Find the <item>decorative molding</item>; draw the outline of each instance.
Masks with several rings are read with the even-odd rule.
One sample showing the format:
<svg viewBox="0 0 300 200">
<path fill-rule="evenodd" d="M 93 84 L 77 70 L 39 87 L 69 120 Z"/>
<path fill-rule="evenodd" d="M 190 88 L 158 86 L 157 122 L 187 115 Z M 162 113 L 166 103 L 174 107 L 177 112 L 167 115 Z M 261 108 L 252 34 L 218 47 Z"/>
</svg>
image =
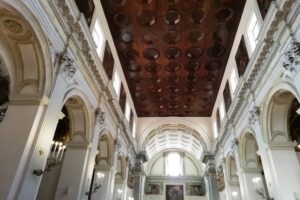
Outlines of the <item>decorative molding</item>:
<svg viewBox="0 0 300 200">
<path fill-rule="evenodd" d="M 272 54 L 277 44 L 274 40 L 275 34 L 281 31 L 285 26 L 280 26 L 281 22 L 287 23 L 284 20 L 285 16 L 289 15 L 289 18 L 294 18 L 292 17 L 297 16 L 297 12 L 293 11 L 298 8 L 293 8 L 292 4 L 297 4 L 296 7 L 300 7 L 298 1 L 294 0 L 286 0 L 280 8 L 275 4 L 273 11 L 274 12 L 273 16 L 274 16 L 270 22 L 266 21 L 263 25 L 262 30 L 265 36 L 263 42 L 258 44 L 254 53 L 259 52 L 255 57 L 256 61 L 251 63 L 252 58 L 249 63 L 247 68 L 251 70 L 246 70 L 242 84 L 241 89 L 237 93 L 237 100 L 234 100 L 235 103 L 232 103 L 233 111 L 228 117 L 232 122 L 236 119 L 238 115 L 241 111 L 242 106 L 245 102 L 248 89 L 254 87 L 252 86 L 258 82 L 256 81 L 265 74 L 262 70 L 267 70 L 269 66 L 268 60 L 272 58 Z M 215 152 L 219 151 L 220 144 L 223 142 L 225 137 L 226 139 L 227 133 L 225 129 L 222 133 L 220 133 L 221 137 L 216 147 Z M 297 48 L 292 51 L 298 52 Z M 226 124 L 223 125 L 225 128 Z"/>
<path fill-rule="evenodd" d="M 249 125 L 254 125 L 258 120 L 259 122 L 259 118 L 261 113 L 260 107 L 256 106 L 254 106 L 254 107 L 250 112 L 249 111 L 250 115 L 248 119 L 249 121 Z"/>
</svg>

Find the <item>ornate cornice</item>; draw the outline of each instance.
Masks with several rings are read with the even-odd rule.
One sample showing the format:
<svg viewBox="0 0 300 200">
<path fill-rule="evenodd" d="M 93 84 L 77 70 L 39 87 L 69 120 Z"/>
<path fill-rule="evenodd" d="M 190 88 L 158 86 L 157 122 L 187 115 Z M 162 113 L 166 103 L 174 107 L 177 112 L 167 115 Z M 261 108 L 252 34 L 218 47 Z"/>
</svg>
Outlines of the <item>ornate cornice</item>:
<svg viewBox="0 0 300 200">
<path fill-rule="evenodd" d="M 108 100 L 108 104 L 116 120 L 117 124 L 121 124 L 123 129 L 127 131 L 127 129 L 123 120 L 123 115 L 119 105 L 117 101 L 113 100 L 115 95 L 113 95 L 113 90 L 107 84 L 108 80 L 103 69 L 100 69 L 101 64 L 99 59 L 94 57 L 98 57 L 96 51 L 90 43 L 92 40 L 91 35 L 86 33 L 89 29 L 84 19 L 84 15 L 77 13 L 79 14 L 77 19 L 75 19 L 75 12 L 73 7 L 77 7 L 72 1 L 60 0 L 51 0 L 52 7 L 56 10 L 55 11 L 59 16 L 59 20 L 65 29 L 66 34 L 72 36 L 71 39 L 76 39 L 76 44 L 80 50 L 89 72 L 90 72 L 100 89 L 100 91 L 104 91 L 105 96 Z M 128 134 L 124 136 L 132 143 Z"/>
<path fill-rule="evenodd" d="M 292 4 L 298 4 L 294 6 L 300 6 L 298 0 L 285 0 L 281 8 L 275 8 L 274 14 L 271 23 L 264 25 L 269 29 L 267 29 L 262 45 L 258 46 L 256 51 L 259 52 L 255 63 L 249 62 L 248 66 L 251 70 L 244 74 L 244 82 L 243 82 L 240 90 L 238 91 L 236 103 L 231 105 L 233 108 L 233 112 L 229 114 L 228 119 L 224 125 L 224 127 L 227 127 L 227 124 L 235 121 L 238 115 L 241 111 L 243 106 L 247 99 L 248 94 L 250 89 L 254 87 L 254 84 L 256 84 L 258 79 L 262 77 L 264 74 L 262 71 L 267 69 L 269 67 L 268 62 L 271 57 L 272 51 L 274 51 L 276 44 L 274 41 L 274 36 L 278 31 L 280 27 L 283 28 L 283 27 L 279 25 L 283 22 L 286 16 L 290 16 L 292 19 L 291 15 L 297 15 L 297 12 L 289 13 L 293 10 L 297 10 L 297 8 L 293 8 Z M 222 134 L 221 132 L 221 137 L 217 145 L 215 150 L 215 154 L 219 150 L 220 142 L 221 144 L 228 133 L 224 130 Z M 272 4 L 276 4 L 275 0 Z M 274 6 L 278 7 L 278 5 Z"/>
</svg>

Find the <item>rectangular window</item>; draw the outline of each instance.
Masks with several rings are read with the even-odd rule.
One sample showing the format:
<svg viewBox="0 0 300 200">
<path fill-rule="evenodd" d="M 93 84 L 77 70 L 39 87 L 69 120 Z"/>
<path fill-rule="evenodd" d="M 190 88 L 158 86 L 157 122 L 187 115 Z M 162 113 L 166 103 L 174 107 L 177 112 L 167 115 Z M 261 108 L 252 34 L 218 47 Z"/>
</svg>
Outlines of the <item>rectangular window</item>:
<svg viewBox="0 0 300 200">
<path fill-rule="evenodd" d="M 118 99 L 120 95 L 120 89 L 121 83 L 120 78 L 117 72 L 118 71 L 115 71 L 113 81 L 113 86 L 117 95 Z"/>
<path fill-rule="evenodd" d="M 217 122 L 215 120 L 213 123 L 213 132 L 214 138 L 217 138 L 218 134 Z"/>
<path fill-rule="evenodd" d="M 169 153 L 165 158 L 166 174 L 166 176 L 179 176 L 183 175 L 182 171 L 183 167 L 183 162 L 182 158 L 179 153 L 175 152 L 171 152 L 173 153 Z"/>
<path fill-rule="evenodd" d="M 260 29 L 260 26 L 258 22 L 257 17 L 255 13 L 253 13 L 250 19 L 249 26 L 248 24 L 247 34 L 249 41 L 252 52 L 253 52 L 255 48 L 258 41 L 258 37 Z"/>
<path fill-rule="evenodd" d="M 130 110 L 131 112 L 130 108 L 129 103 L 127 98 L 125 109 L 125 116 L 128 122 L 129 122 L 130 118 Z"/>
<path fill-rule="evenodd" d="M 234 96 L 234 93 L 236 89 L 238 82 L 238 77 L 235 69 L 232 69 L 232 71 L 229 79 L 231 90 L 231 95 Z"/>
<path fill-rule="evenodd" d="M 135 138 L 136 134 L 136 123 L 137 122 L 133 121 L 132 130 L 133 138 Z"/>
<path fill-rule="evenodd" d="M 223 120 L 225 116 L 225 108 L 224 101 L 222 100 L 219 107 L 219 112 L 221 121 L 223 121 Z"/>
<path fill-rule="evenodd" d="M 104 46 L 105 40 L 103 32 L 101 28 L 101 26 L 98 20 L 98 18 L 95 23 L 94 28 L 92 35 L 95 43 L 96 45 L 96 49 L 97 53 L 101 60 L 102 60 L 103 52 L 104 50 Z"/>
</svg>

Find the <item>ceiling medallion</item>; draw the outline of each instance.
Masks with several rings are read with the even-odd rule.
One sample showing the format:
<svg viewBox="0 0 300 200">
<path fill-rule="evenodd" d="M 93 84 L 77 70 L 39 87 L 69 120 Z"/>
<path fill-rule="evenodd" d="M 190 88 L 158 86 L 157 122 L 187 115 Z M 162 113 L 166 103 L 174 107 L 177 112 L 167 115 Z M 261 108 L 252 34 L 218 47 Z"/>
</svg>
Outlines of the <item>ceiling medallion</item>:
<svg viewBox="0 0 300 200">
<path fill-rule="evenodd" d="M 161 82 L 161 78 L 159 76 L 155 75 L 151 75 L 149 78 L 150 81 L 158 83 Z"/>
<path fill-rule="evenodd" d="M 142 4 L 150 4 L 152 1 L 153 0 L 137 0 Z"/>
<path fill-rule="evenodd" d="M 149 89 L 153 91 L 154 92 L 162 93 L 160 92 L 162 92 L 162 88 L 158 85 L 153 85 L 149 86 Z"/>
<path fill-rule="evenodd" d="M 188 33 L 187 38 L 187 40 L 191 43 L 193 43 L 191 44 L 199 42 L 203 39 L 204 35 L 204 32 L 200 30 L 192 30 Z"/>
<path fill-rule="evenodd" d="M 158 38 L 157 37 L 156 35 L 149 33 L 145 33 L 147 34 L 144 34 L 143 38 L 144 42 L 148 44 L 152 44 L 156 42 Z"/>
<path fill-rule="evenodd" d="M 168 10 L 165 15 L 164 18 L 164 22 L 169 25 L 175 25 L 179 23 L 181 19 L 181 14 L 177 13 L 179 12 L 175 10 Z"/>
<path fill-rule="evenodd" d="M 189 82 L 196 82 L 198 79 L 198 75 L 195 73 L 189 73 L 186 77 L 186 81 Z"/>
<path fill-rule="evenodd" d="M 166 58 L 171 59 L 169 60 L 176 59 L 181 55 L 181 50 L 179 48 L 175 47 L 170 47 L 165 50 L 165 54 L 164 54 Z"/>
<path fill-rule="evenodd" d="M 197 8 L 193 10 L 191 14 L 191 22 L 194 24 L 201 24 L 207 17 L 207 12 L 202 8 Z"/>
<path fill-rule="evenodd" d="M 205 68 L 209 71 L 217 71 L 221 69 L 222 65 L 220 61 L 218 60 L 213 60 L 209 61 L 207 64 L 206 62 Z"/>
<path fill-rule="evenodd" d="M 196 87 L 194 85 L 190 84 L 189 84 L 184 88 L 186 92 L 192 93 L 192 92 L 196 91 Z"/>
<path fill-rule="evenodd" d="M 170 93 L 177 93 L 179 91 L 177 87 L 174 85 L 169 85 L 167 88 Z"/>
<path fill-rule="evenodd" d="M 225 41 L 228 37 L 229 32 L 226 28 L 226 27 L 221 26 L 217 26 L 217 28 L 215 32 L 213 33 L 213 37 L 217 40 L 221 41 Z"/>
<path fill-rule="evenodd" d="M 168 63 L 165 67 L 166 71 L 171 72 L 175 72 L 179 70 L 180 68 L 180 64 L 178 62 L 172 61 Z"/>
<path fill-rule="evenodd" d="M 156 18 L 155 14 L 151 11 L 143 11 L 137 16 L 137 20 L 140 25 L 144 27 L 149 27 L 153 26 L 156 22 Z"/>
<path fill-rule="evenodd" d="M 165 35 L 164 33 L 163 40 L 168 44 L 176 44 L 181 38 L 180 33 L 176 32 L 178 31 L 173 30 L 169 30 Z"/>
<path fill-rule="evenodd" d="M 186 62 L 185 68 L 187 71 L 192 72 L 193 72 L 199 69 L 200 67 L 200 62 L 197 60 L 190 60 L 187 64 Z"/>
<path fill-rule="evenodd" d="M 128 43 L 132 41 L 133 39 L 133 37 L 131 33 L 129 32 L 123 32 L 125 33 L 121 33 L 121 40 L 126 43 Z"/>
<path fill-rule="evenodd" d="M 147 48 L 143 51 L 143 55 L 146 59 L 150 60 L 154 60 L 158 59 L 160 55 L 160 51 L 154 48 Z"/>
<path fill-rule="evenodd" d="M 137 51 L 131 48 L 126 48 L 128 49 L 124 49 L 123 52 L 124 57 L 129 61 L 136 60 L 139 55 Z"/>
<path fill-rule="evenodd" d="M 224 47 L 219 44 L 215 44 L 208 50 L 207 54 L 211 57 L 220 57 L 224 55 L 226 50 Z"/>
<path fill-rule="evenodd" d="M 171 73 L 171 74 L 167 76 L 167 80 L 172 83 L 178 82 L 179 80 L 179 75 L 178 77 L 175 73 Z"/>
<path fill-rule="evenodd" d="M 114 21 L 117 25 L 121 27 L 125 27 L 129 25 L 130 21 L 128 17 L 129 16 L 124 15 L 126 14 L 120 13 L 116 13 L 114 16 Z"/>
<path fill-rule="evenodd" d="M 233 16 L 234 11 L 231 8 L 227 7 L 222 7 L 218 9 L 216 15 L 216 16 L 218 20 L 218 21 L 222 21 L 226 22 L 230 20 Z"/>
<path fill-rule="evenodd" d="M 151 73 L 160 71 L 161 67 L 158 63 L 154 62 L 149 62 L 151 63 L 146 64 L 146 66 L 145 66 L 147 71 Z"/>
<path fill-rule="evenodd" d="M 138 64 L 134 62 L 130 62 L 127 66 L 128 70 L 132 72 L 137 72 L 141 71 L 141 67 L 142 69 L 141 65 Z"/>
<path fill-rule="evenodd" d="M 202 55 L 202 49 L 199 47 L 192 47 L 186 50 L 186 55 L 189 59 L 193 59 L 198 58 Z"/>
</svg>

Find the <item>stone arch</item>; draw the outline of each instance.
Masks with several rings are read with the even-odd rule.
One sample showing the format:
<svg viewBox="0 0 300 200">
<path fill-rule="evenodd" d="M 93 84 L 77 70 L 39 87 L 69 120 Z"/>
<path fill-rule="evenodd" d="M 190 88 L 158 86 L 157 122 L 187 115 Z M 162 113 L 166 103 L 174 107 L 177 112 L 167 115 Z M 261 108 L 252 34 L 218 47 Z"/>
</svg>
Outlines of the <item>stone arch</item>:
<svg viewBox="0 0 300 200">
<path fill-rule="evenodd" d="M 96 165 L 101 168 L 105 168 L 110 169 L 113 163 L 114 155 L 113 155 L 114 153 L 113 138 L 111 134 L 108 130 L 107 131 L 106 129 L 101 132 L 97 148 L 98 152 L 98 153 L 96 157 Z"/>
<path fill-rule="evenodd" d="M 70 125 L 71 137 L 72 141 L 77 142 L 88 142 L 92 140 L 93 135 L 92 131 L 93 127 L 92 128 L 93 120 L 92 112 L 92 107 L 86 95 L 80 90 L 72 88 L 67 92 L 63 101 L 63 105 L 66 107 L 70 121 Z"/>
<path fill-rule="evenodd" d="M 147 164 L 147 174 L 151 175 L 153 167 L 158 160 L 158 159 L 162 158 L 164 153 L 166 152 L 170 152 L 174 151 L 179 152 L 185 154 L 185 155 L 194 165 L 196 167 L 197 173 L 198 176 L 202 176 L 204 174 L 204 170 L 202 166 L 198 160 L 190 153 L 189 152 L 178 149 L 168 149 L 155 155 Z"/>
<path fill-rule="evenodd" d="M 183 120 L 179 118 L 173 117 L 172 117 L 162 120 L 158 120 L 153 123 L 144 129 L 141 134 L 138 141 L 139 148 L 142 149 L 144 148 L 144 144 L 149 134 L 150 133 L 156 130 L 165 128 L 166 127 L 174 127 L 172 128 L 180 127 L 191 130 L 197 134 L 197 135 L 201 140 L 201 142 L 206 149 L 207 151 L 211 150 L 212 146 L 211 138 L 209 136 L 206 130 L 197 124 L 193 122 L 187 120 Z"/>
<path fill-rule="evenodd" d="M 230 186 L 239 186 L 239 181 L 237 167 L 236 160 L 233 154 L 230 153 L 226 158 L 226 173 L 227 181 Z"/>
<path fill-rule="evenodd" d="M 269 92 L 265 99 L 265 105 L 264 103 L 262 114 L 264 138 L 265 142 L 279 143 L 288 142 L 290 141 L 288 126 L 288 121 L 290 108 L 294 99 L 297 99 L 299 103 L 299 95 L 296 89 L 291 85 L 287 83 L 282 83 L 274 86 Z"/>
<path fill-rule="evenodd" d="M 121 178 L 119 179 L 125 180 L 126 176 L 126 159 L 124 154 L 122 153 L 120 153 L 118 157 L 117 163 L 117 167 L 116 178 Z"/>
<path fill-rule="evenodd" d="M 52 87 L 52 63 L 50 50 L 48 41 L 43 31 L 38 23 L 27 8 L 20 2 L 13 2 L 14 6 L 10 5 L 10 1 L 5 2 L 1 0 L 0 5 L 0 53 L 6 66 L 10 79 L 10 100 L 19 100 L 25 98 L 40 98 L 43 94 L 49 97 Z"/>
<path fill-rule="evenodd" d="M 241 144 L 240 147 L 240 156 L 241 166 L 242 168 L 253 169 L 257 169 L 261 166 L 259 166 L 257 151 L 258 151 L 258 148 L 255 136 L 250 132 L 249 131 L 242 135 L 239 143 Z"/>
</svg>

